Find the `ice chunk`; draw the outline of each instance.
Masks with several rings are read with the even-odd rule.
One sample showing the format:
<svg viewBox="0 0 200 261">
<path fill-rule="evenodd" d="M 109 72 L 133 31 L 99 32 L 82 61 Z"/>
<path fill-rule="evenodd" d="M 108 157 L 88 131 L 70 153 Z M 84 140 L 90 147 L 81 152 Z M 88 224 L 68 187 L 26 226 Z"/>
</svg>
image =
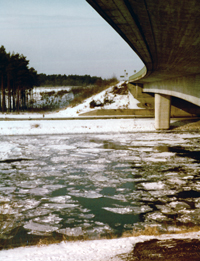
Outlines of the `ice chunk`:
<svg viewBox="0 0 200 261">
<path fill-rule="evenodd" d="M 111 212 L 119 214 L 131 214 L 132 212 L 132 215 L 134 211 L 133 208 L 129 207 L 122 208 L 120 207 L 116 208 L 110 207 L 103 207 L 103 209 L 104 209 Z"/>
<path fill-rule="evenodd" d="M 23 211 L 37 207 L 40 203 L 41 202 L 34 199 L 27 199 L 18 203 L 21 203 L 23 207 L 22 211 Z"/>
<path fill-rule="evenodd" d="M 156 205 L 157 208 L 164 214 L 171 215 L 176 214 L 176 211 L 175 211 L 171 208 L 165 205 Z"/>
<path fill-rule="evenodd" d="M 186 213 L 177 218 L 177 220 L 183 223 L 192 223 L 196 225 L 199 225 L 200 223 L 200 209 L 196 209 L 196 210 L 187 211 Z"/>
<path fill-rule="evenodd" d="M 44 208 L 54 210 L 58 210 L 63 209 L 74 208 L 80 206 L 77 204 L 59 204 L 47 203 L 43 205 L 42 204 L 42 208 Z"/>
<path fill-rule="evenodd" d="M 65 204 L 67 200 L 71 199 L 71 196 L 67 195 L 65 196 L 61 196 L 50 198 L 49 201 L 57 203 L 60 203 Z"/>
<path fill-rule="evenodd" d="M 43 223 L 47 223 L 51 225 L 57 224 L 63 219 L 61 218 L 57 215 L 53 214 L 48 215 L 50 216 L 38 217 L 33 220 L 35 222 L 41 223 L 39 224 Z"/>
<path fill-rule="evenodd" d="M 159 181 L 158 182 L 144 183 L 140 184 L 145 188 L 143 189 L 150 190 L 163 190 L 167 187 L 166 186 L 163 182 Z"/>
<path fill-rule="evenodd" d="M 0 196 L 0 203 L 10 202 L 10 199 L 8 197 Z"/>
<path fill-rule="evenodd" d="M 184 185 L 186 184 L 186 181 L 181 179 L 177 177 L 176 177 L 169 179 L 166 181 L 172 184 L 181 185 L 179 186 Z"/>
<path fill-rule="evenodd" d="M 30 195 L 31 194 L 38 195 L 44 195 L 49 193 L 49 190 L 45 188 L 43 188 L 37 187 L 39 188 L 34 188 L 29 190 Z"/>
<path fill-rule="evenodd" d="M 39 235 L 43 235 L 48 234 L 54 231 L 58 230 L 58 227 L 47 225 L 39 224 L 35 222 L 33 222 L 32 220 L 28 222 L 24 225 L 24 228 L 31 231 L 30 233 L 33 234 Z"/>
<path fill-rule="evenodd" d="M 104 196 L 100 194 L 95 191 L 86 191 L 84 192 L 70 192 L 69 194 L 73 196 L 79 197 L 90 198 L 99 198 Z"/>
<path fill-rule="evenodd" d="M 173 202 L 169 203 L 169 207 L 173 208 L 177 210 L 188 209 L 190 209 L 190 207 L 187 203 L 178 201 Z"/>
<path fill-rule="evenodd" d="M 84 233 L 81 227 L 77 227 L 73 228 L 70 228 L 60 229 L 58 232 L 65 235 L 70 236 L 77 237 L 83 235 Z"/>
<path fill-rule="evenodd" d="M 157 212 L 150 213 L 146 215 L 146 221 L 156 221 L 158 222 L 168 221 L 172 220 L 160 212 L 159 211 L 155 211 Z"/>
</svg>

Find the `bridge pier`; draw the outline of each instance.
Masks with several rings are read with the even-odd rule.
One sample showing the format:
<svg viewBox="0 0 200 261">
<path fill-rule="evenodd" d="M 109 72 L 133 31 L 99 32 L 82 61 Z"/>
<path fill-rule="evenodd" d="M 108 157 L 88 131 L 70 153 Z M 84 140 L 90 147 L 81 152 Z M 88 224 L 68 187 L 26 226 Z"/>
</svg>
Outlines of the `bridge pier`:
<svg viewBox="0 0 200 261">
<path fill-rule="evenodd" d="M 170 127 L 170 122 L 171 104 L 171 96 L 167 95 L 161 94 L 156 93 L 155 96 L 155 128 L 158 130 L 162 130 L 171 128 Z"/>
</svg>

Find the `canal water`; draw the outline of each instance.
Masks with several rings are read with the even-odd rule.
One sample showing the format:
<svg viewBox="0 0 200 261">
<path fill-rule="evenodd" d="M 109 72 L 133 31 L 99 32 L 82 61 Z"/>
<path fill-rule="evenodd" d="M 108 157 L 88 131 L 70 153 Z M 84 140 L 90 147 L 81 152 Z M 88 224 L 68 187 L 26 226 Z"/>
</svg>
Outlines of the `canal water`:
<svg viewBox="0 0 200 261">
<path fill-rule="evenodd" d="M 55 135 L 27 136 L 0 136 L 0 231 L 0 242 L 6 246 L 6 242 L 14 242 L 18 245 L 27 243 L 35 238 L 58 236 L 65 236 L 65 238 L 97 238 L 115 236 L 120 236 L 125 232 L 156 225 L 162 230 L 176 229 L 180 225 L 192 226 L 200 224 L 200 134 L 195 132 L 171 133 L 143 133 L 139 133 Z"/>
</svg>

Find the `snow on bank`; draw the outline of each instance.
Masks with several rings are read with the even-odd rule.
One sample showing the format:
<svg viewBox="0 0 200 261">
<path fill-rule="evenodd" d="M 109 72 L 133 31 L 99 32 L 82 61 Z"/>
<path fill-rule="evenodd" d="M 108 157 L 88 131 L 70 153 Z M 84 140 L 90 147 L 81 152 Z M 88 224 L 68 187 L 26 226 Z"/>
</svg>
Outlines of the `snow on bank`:
<svg viewBox="0 0 200 261">
<path fill-rule="evenodd" d="M 0 114 L 0 118 L 43 118 L 44 115 L 45 117 L 46 118 L 52 118 L 73 117 L 78 117 L 79 115 L 80 114 L 95 110 L 102 109 L 125 109 L 123 108 L 130 109 L 143 109 L 139 107 L 138 108 L 139 101 L 133 97 L 131 93 L 128 91 L 125 95 L 113 93 L 113 87 L 115 86 L 112 86 L 107 89 L 87 99 L 81 104 L 78 105 L 74 107 L 69 107 L 65 109 L 60 110 L 56 112 L 50 113 L 45 113 L 45 115 L 37 113 L 29 113 L 11 114 L 13 113 L 5 114 Z M 90 108 L 90 102 L 93 100 L 104 103 L 103 102 L 105 98 L 110 101 L 113 101 L 110 103 L 106 104 L 102 107 L 100 107 Z M 124 82 L 121 82 L 116 85 L 119 88 L 121 88 Z M 53 88 L 49 89 L 52 91 L 56 91 L 61 90 L 58 88 L 54 89 Z M 37 99 L 39 99 L 38 96 Z"/>
<path fill-rule="evenodd" d="M 117 133 L 122 132 L 145 131 L 155 131 L 154 123 L 154 119 L 97 119 L 95 120 L 48 120 L 44 121 L 40 120 L 22 121 L 0 121 L 0 135 L 30 135 L 53 134 L 61 134 L 90 133 L 110 133 L 114 132 Z"/>
<path fill-rule="evenodd" d="M 121 256 L 125 256 L 131 252 L 136 243 L 154 239 L 199 239 L 200 232 L 193 232 L 195 233 L 177 234 L 172 235 L 152 236 L 145 236 L 122 238 L 118 239 L 104 240 L 80 241 L 74 242 L 62 242 L 58 244 L 54 244 L 45 246 L 22 247 L 9 250 L 0 250 L 0 260 L 9 261 L 36 261 L 40 260 L 63 261 L 108 261 L 118 261 L 123 260 Z"/>
<path fill-rule="evenodd" d="M 0 135 L 24 135 L 57 134 L 80 133 L 124 132 L 141 131 L 151 131 L 155 130 L 154 125 L 154 120 L 150 119 L 111 119 L 102 119 L 90 120 L 90 117 L 86 120 L 81 119 L 80 114 L 94 110 L 101 109 L 101 107 L 90 108 L 90 102 L 93 100 L 103 103 L 105 99 L 113 102 L 104 105 L 103 109 L 121 109 L 125 108 L 130 109 L 142 109 L 138 107 L 139 101 L 134 98 L 129 91 L 122 95 L 113 92 L 113 85 L 107 89 L 87 99 L 81 104 L 74 107 L 69 107 L 60 111 L 43 115 L 38 113 L 3 114 L 0 115 L 0 119 L 9 119 L 11 118 L 18 121 L 0 121 Z M 123 87 L 123 82 L 117 83 L 117 88 Z M 78 117 L 80 120 L 70 120 L 70 117 Z M 68 121 L 63 119 L 68 117 Z M 48 120 L 41 121 L 44 119 L 50 119 Z M 20 119 L 24 119 L 24 121 L 20 121 Z M 62 119 L 64 120 L 54 120 L 56 119 Z"/>
<path fill-rule="evenodd" d="M 131 93 L 128 90 L 128 93 L 123 95 L 119 94 L 113 93 L 113 86 L 112 86 L 107 89 L 87 99 L 81 104 L 74 107 L 70 107 L 64 110 L 58 112 L 50 115 L 60 117 L 71 116 L 69 117 L 77 116 L 80 114 L 95 110 L 102 109 L 143 109 L 139 107 L 138 108 L 139 101 L 133 97 Z M 94 100 L 99 102 L 103 104 L 104 100 L 105 99 L 106 99 L 113 102 L 112 103 L 106 104 L 102 107 L 100 107 L 90 108 L 90 102 Z M 124 82 L 121 82 L 116 85 L 119 88 L 121 88 Z"/>
</svg>

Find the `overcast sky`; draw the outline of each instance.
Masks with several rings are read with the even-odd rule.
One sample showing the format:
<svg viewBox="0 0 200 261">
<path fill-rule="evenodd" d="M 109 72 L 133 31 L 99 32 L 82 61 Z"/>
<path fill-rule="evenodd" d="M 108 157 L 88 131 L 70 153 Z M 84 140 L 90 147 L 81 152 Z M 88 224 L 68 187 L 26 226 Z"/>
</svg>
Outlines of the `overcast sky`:
<svg viewBox="0 0 200 261">
<path fill-rule="evenodd" d="M 134 71 L 142 68 L 143 64 L 131 48 L 127 44 L 101 16 L 84 0 L 0 0 L 0 45 L 4 45 L 7 52 L 13 52 L 25 55 L 30 62 L 30 67 L 34 67 L 39 73 L 54 74 L 74 74 L 83 75 L 88 74 L 92 76 L 100 76 L 104 78 L 112 77 L 114 75 L 118 77 L 124 74 L 125 68 L 131 76 Z"/>
</svg>

